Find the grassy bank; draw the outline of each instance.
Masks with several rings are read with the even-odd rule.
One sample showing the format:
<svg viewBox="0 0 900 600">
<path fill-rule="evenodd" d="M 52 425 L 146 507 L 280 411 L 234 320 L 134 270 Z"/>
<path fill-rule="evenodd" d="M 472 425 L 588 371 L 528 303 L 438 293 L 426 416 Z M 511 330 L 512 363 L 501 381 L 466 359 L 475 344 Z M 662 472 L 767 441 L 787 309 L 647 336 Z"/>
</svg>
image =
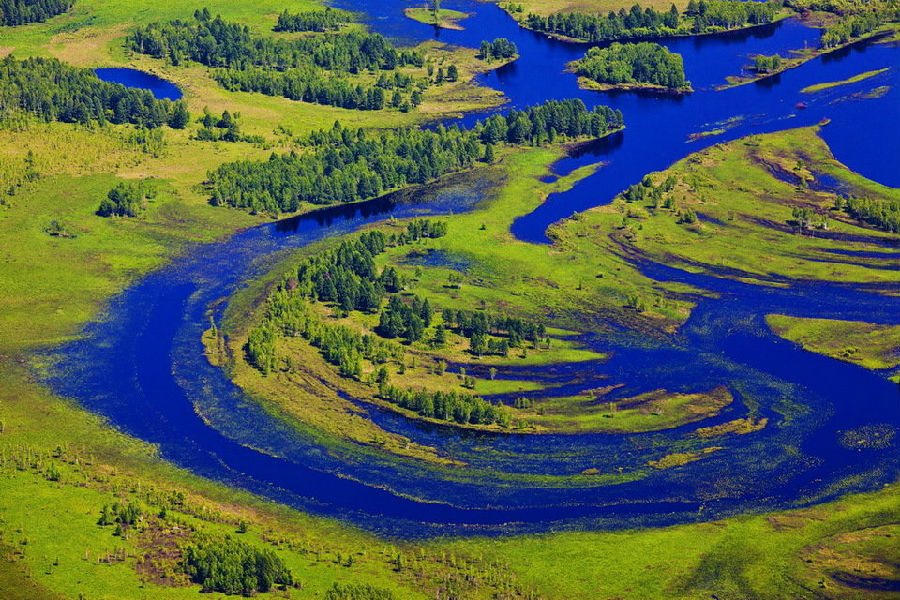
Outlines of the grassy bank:
<svg viewBox="0 0 900 600">
<path fill-rule="evenodd" d="M 900 346 L 897 341 L 900 337 L 900 326 L 885 326 L 862 322 L 790 317 L 783 315 L 767 315 L 766 321 L 770 328 L 779 336 L 797 343 L 807 350 L 871 369 L 884 370 L 893 369 L 900 364 Z"/>
<path fill-rule="evenodd" d="M 461 30 L 465 29 L 458 22 L 470 16 L 466 13 L 455 10 L 442 8 L 437 10 L 437 14 L 433 9 L 425 7 L 409 7 L 404 9 L 404 15 L 413 20 L 422 23 L 439 27 L 444 29 Z"/>
</svg>

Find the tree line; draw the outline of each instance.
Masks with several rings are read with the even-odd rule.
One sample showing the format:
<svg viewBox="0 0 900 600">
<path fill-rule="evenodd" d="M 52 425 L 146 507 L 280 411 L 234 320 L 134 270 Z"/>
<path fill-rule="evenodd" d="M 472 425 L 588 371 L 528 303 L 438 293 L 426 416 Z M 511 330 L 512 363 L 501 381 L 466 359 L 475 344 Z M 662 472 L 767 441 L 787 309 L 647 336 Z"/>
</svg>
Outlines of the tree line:
<svg viewBox="0 0 900 600">
<path fill-rule="evenodd" d="M 13 26 L 31 23 L 43 22 L 53 17 L 69 10 L 74 3 L 74 0 L 0 0 L 0 26 Z"/>
<path fill-rule="evenodd" d="M 606 15 L 579 13 L 559 13 L 543 16 L 529 13 L 524 21 L 525 26 L 535 31 L 593 42 L 626 39 L 667 37 L 714 32 L 738 27 L 772 22 L 781 6 L 780 1 L 764 2 L 733 0 L 691 0 L 684 13 L 680 13 L 674 4 L 666 11 L 658 11 L 651 7 L 642 9 L 637 3 L 627 11 L 623 8 L 616 12 L 611 11 Z"/>
<path fill-rule="evenodd" d="M 379 396 L 391 403 L 426 417 L 463 424 L 478 424 L 485 425 L 498 424 L 506 428 L 510 422 L 509 415 L 498 406 L 478 397 L 452 390 L 448 392 L 404 389 L 382 382 L 379 386 Z"/>
<path fill-rule="evenodd" d="M 296 211 L 302 203 L 329 204 L 374 198 L 388 190 L 412 184 L 424 183 L 444 174 L 470 168 L 487 154 L 486 145 L 502 142 L 515 144 L 553 142 L 558 138 L 599 137 L 622 125 L 622 113 L 600 105 L 589 112 L 580 99 L 548 102 L 522 111 L 511 111 L 506 117 L 495 115 L 471 129 L 438 126 L 434 131 L 405 128 L 373 134 L 360 129 L 343 128 L 337 121 L 330 132 L 321 132 L 309 137 L 313 150 L 305 153 L 272 154 L 266 161 L 243 160 L 224 164 L 208 174 L 207 183 L 213 204 L 275 214 Z"/>
<path fill-rule="evenodd" d="M 835 203 L 835 208 L 843 210 L 852 217 L 886 231 L 893 233 L 900 233 L 900 200 L 883 200 L 852 197 L 838 198 Z"/>
<path fill-rule="evenodd" d="M 518 49 L 515 43 L 505 38 L 496 38 L 492 41 L 483 40 L 480 45 L 479 51 L 477 57 L 483 60 L 490 61 L 494 59 L 506 59 L 518 55 Z"/>
<path fill-rule="evenodd" d="M 494 144 L 501 142 L 537 145 L 546 142 L 553 143 L 559 138 L 601 137 L 610 131 L 622 127 L 625 121 L 620 110 L 598 105 L 589 111 L 581 99 L 567 99 L 562 101 L 553 100 L 521 110 L 511 110 L 505 116 L 496 114 L 477 124 L 474 128 L 483 144 Z"/>
<path fill-rule="evenodd" d="M 150 91 L 130 88 L 120 84 L 100 81 L 92 70 L 69 66 L 56 59 L 35 57 L 19 60 L 8 56 L 0 60 L 0 115 L 15 111 L 26 111 L 46 120 L 86 124 L 92 122 L 130 123 L 149 128 L 156 128 L 166 124 L 174 128 L 183 128 L 188 124 L 190 116 L 183 101 L 174 102 L 156 99 Z"/>
<path fill-rule="evenodd" d="M 297 100 L 361 110 L 380 110 L 386 106 L 383 91 L 376 87 L 353 83 L 334 74 L 355 74 L 362 71 L 383 70 L 391 71 L 404 66 L 424 66 L 424 57 L 421 52 L 396 48 L 379 34 L 352 32 L 308 36 L 292 39 L 253 36 L 246 26 L 224 21 L 219 15 L 211 19 L 208 9 L 195 11 L 193 20 L 151 24 L 135 29 L 129 37 L 129 44 L 134 51 L 169 60 L 175 66 L 188 59 L 215 69 L 213 76 L 222 86 L 230 90 L 255 92 Z M 416 104 L 410 98 L 406 105 L 407 110 Z"/>
<path fill-rule="evenodd" d="M 656 43 L 648 42 L 622 44 L 615 42 L 606 48 L 594 47 L 590 48 L 582 59 L 577 61 L 575 67 L 577 74 L 597 82 L 609 84 L 638 83 L 658 85 L 673 89 L 682 89 L 689 86 L 685 80 L 682 56 Z"/>
<path fill-rule="evenodd" d="M 277 32 L 325 32 L 339 29 L 343 25 L 352 21 L 352 13 L 343 10 L 327 7 L 323 10 L 290 13 L 286 8 L 279 16 L 276 25 L 273 30 Z"/>
</svg>

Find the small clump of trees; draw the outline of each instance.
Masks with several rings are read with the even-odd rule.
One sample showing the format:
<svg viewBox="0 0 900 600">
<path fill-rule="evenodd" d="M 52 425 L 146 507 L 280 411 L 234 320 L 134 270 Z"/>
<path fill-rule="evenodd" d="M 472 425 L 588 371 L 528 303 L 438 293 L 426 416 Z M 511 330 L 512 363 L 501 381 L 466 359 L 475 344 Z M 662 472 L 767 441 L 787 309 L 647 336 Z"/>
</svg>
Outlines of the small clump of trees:
<svg viewBox="0 0 900 600">
<path fill-rule="evenodd" d="M 592 47 L 576 64 L 576 73 L 598 83 L 614 84 L 647 84 L 661 86 L 674 90 L 690 88 L 685 79 L 682 56 L 656 43 L 647 42 L 622 44 L 614 42 L 607 48 Z"/>
<path fill-rule="evenodd" d="M 96 212 L 99 217 L 136 217 L 144 210 L 144 201 L 155 197 L 156 191 L 153 186 L 142 181 L 138 183 L 119 183 L 108 192 L 107 197 L 102 200 Z"/>
<path fill-rule="evenodd" d="M 770 56 L 760 54 L 755 56 L 753 68 L 757 73 L 771 73 L 777 71 L 782 67 L 783 59 L 778 53 Z"/>
<path fill-rule="evenodd" d="M 506 59 L 514 57 L 518 54 L 518 49 L 515 43 L 505 38 L 496 38 L 492 41 L 482 40 L 478 54 L 478 58 L 488 61 L 496 59 Z"/>
<path fill-rule="evenodd" d="M 218 592 L 228 594 L 241 594 L 247 596 L 272 590 L 276 585 L 285 586 L 294 586 L 293 575 L 281 559 L 272 550 L 258 548 L 229 536 L 220 537 L 208 536 L 186 546 L 182 551 L 182 568 L 192 582 L 200 584 L 204 592 Z"/>
<path fill-rule="evenodd" d="M 335 30 L 352 21 L 352 13 L 343 10 L 327 7 L 323 10 L 290 13 L 286 8 L 279 16 L 277 23 L 273 30 L 277 32 L 323 32 Z"/>
<path fill-rule="evenodd" d="M 265 140 L 261 135 L 246 135 L 242 133 L 238 121 L 240 113 L 231 113 L 225 109 L 220 117 L 214 116 L 208 109 L 204 109 L 204 114 L 198 121 L 201 126 L 193 138 L 202 141 L 243 142 L 263 144 Z"/>
</svg>

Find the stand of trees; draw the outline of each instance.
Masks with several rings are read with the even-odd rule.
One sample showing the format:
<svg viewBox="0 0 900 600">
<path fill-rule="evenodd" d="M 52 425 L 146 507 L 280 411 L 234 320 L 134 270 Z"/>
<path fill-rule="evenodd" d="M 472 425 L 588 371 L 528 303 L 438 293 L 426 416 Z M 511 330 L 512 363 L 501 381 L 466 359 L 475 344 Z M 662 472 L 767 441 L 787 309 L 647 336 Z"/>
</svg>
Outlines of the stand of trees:
<svg viewBox="0 0 900 600">
<path fill-rule="evenodd" d="M 496 38 L 492 41 L 485 40 L 481 42 L 479 51 L 478 58 L 489 61 L 495 59 L 503 59 L 510 58 L 518 54 L 518 49 L 515 43 L 505 38 Z"/>
<path fill-rule="evenodd" d="M 382 384 L 379 388 L 379 396 L 387 401 L 426 417 L 463 424 L 477 424 L 488 425 L 492 424 L 509 425 L 509 417 L 503 410 L 479 397 L 454 391 L 446 392 L 430 392 L 423 390 L 401 389 L 388 384 Z"/>
<path fill-rule="evenodd" d="M 322 32 L 336 30 L 341 26 L 352 21 L 352 14 L 346 11 L 327 7 L 322 11 L 308 11 L 296 13 L 290 13 L 285 9 L 279 16 L 274 31 L 281 32 Z"/>
<path fill-rule="evenodd" d="M 321 70 L 307 67 L 281 71 L 252 67 L 244 69 L 218 69 L 213 74 L 214 79 L 225 88 L 231 91 L 259 92 L 265 95 L 284 97 L 293 100 L 359 110 L 380 110 L 386 107 L 384 90 L 379 87 L 364 86 L 345 79 L 338 79 L 330 77 Z"/>
<path fill-rule="evenodd" d="M 506 117 L 495 115 L 471 129 L 439 126 L 436 130 L 400 129 L 373 135 L 362 130 L 343 128 L 337 121 L 331 131 L 323 131 L 310 136 L 311 152 L 273 155 L 266 161 L 240 161 L 223 164 L 207 175 L 212 203 L 274 214 L 297 211 L 301 203 L 326 204 L 363 200 L 377 197 L 389 189 L 425 182 L 444 174 L 469 168 L 485 155 L 483 145 L 504 141 L 515 144 L 553 142 L 559 137 L 598 137 L 622 125 L 622 112 L 600 105 L 589 112 L 580 99 L 548 102 L 522 111 L 511 111 Z"/>
<path fill-rule="evenodd" d="M 825 28 L 820 38 L 820 45 L 824 48 L 832 48 L 869 33 L 884 23 L 893 20 L 898 20 L 898 11 L 892 15 L 872 12 L 858 15 L 847 16 L 830 25 Z"/>
<path fill-rule="evenodd" d="M 447 309 L 443 309 L 442 314 L 443 326 L 470 340 L 470 352 L 480 355 L 484 353 L 505 356 L 510 348 L 517 348 L 522 346 L 524 339 L 536 343 L 547 335 L 543 324 L 483 311 L 475 312 Z M 489 336 L 504 336 L 504 339 L 495 339 Z"/>
<path fill-rule="evenodd" d="M 798 11 L 820 11 L 832 13 L 840 17 L 837 21 L 826 26 L 820 38 L 820 45 L 824 48 L 832 48 L 869 33 L 884 23 L 900 21 L 900 6 L 891 0 L 790 0 L 785 4 Z"/>
<path fill-rule="evenodd" d="M 754 25 L 772 22 L 781 5 L 781 2 L 764 2 L 733 0 L 692 0 L 682 15 L 673 4 L 668 11 L 658 11 L 650 7 L 643 9 L 636 3 L 630 10 L 621 9 L 617 12 L 610 11 L 606 16 L 580 13 L 552 14 L 546 17 L 534 14 L 528 14 L 523 22 L 529 29 L 593 42 L 610 40 L 667 37 L 720 31 L 747 25 Z"/>
<path fill-rule="evenodd" d="M 225 164 L 210 173 L 208 178 L 214 204 L 274 213 L 296 211 L 301 203 L 326 204 L 357 201 L 376 197 L 390 189 L 428 181 L 440 175 L 469 168 L 482 154 L 475 135 L 455 127 L 433 131 L 402 129 L 372 135 L 360 130 L 343 129 L 337 123 L 335 129 L 340 141 L 320 146 L 309 153 L 273 155 L 266 161 L 239 161 Z"/>
<path fill-rule="evenodd" d="M 581 99 L 567 99 L 560 101 L 551 100 L 539 105 L 530 107 L 522 111 L 512 110 L 505 116 L 493 115 L 484 121 L 477 124 L 475 129 L 482 143 L 489 144 L 504 142 L 515 144 L 530 143 L 536 145 L 546 141 L 552 143 L 559 138 L 600 137 L 615 129 L 622 127 L 624 123 L 621 111 L 612 109 L 606 106 L 597 106 L 589 112 Z"/>
<path fill-rule="evenodd" d="M 212 19 L 207 8 L 194 13 L 194 20 L 157 23 L 137 28 L 129 38 L 129 44 L 134 51 L 169 60 L 175 66 L 188 59 L 216 69 L 213 76 L 222 86 L 230 90 L 256 92 L 298 100 L 362 110 L 378 110 L 385 107 L 384 93 L 380 88 L 355 84 L 334 74 L 358 73 L 362 71 L 383 70 L 392 71 L 399 67 L 424 65 L 424 56 L 419 51 L 398 49 L 378 34 L 352 32 L 287 39 L 252 36 L 246 26 L 224 21 L 218 16 Z M 410 99 L 396 103 L 409 108 L 415 104 Z"/>
<path fill-rule="evenodd" d="M 0 119 L 4 113 L 15 111 L 29 112 L 49 121 L 53 120 L 86 124 L 92 122 L 130 123 L 149 128 L 155 128 L 167 124 L 174 128 L 184 128 L 190 119 L 185 103 L 156 99 L 150 91 L 129 88 L 124 85 L 100 81 L 91 70 L 73 67 L 52 58 L 28 58 L 21 60 L 8 56 L 0 60 Z"/>
<path fill-rule="evenodd" d="M 682 89 L 690 86 L 685 81 L 683 62 L 680 54 L 670 52 L 667 48 L 653 42 L 630 43 L 622 44 L 614 42 L 607 48 L 594 47 L 589 49 L 585 56 L 576 63 L 576 73 L 597 82 L 610 84 L 639 83 L 658 85 L 673 89 Z"/>
<path fill-rule="evenodd" d="M 782 58 L 778 53 L 770 56 L 764 55 L 756 55 L 754 58 L 754 62 L 753 69 L 759 73 L 767 73 L 777 71 L 782 66 Z"/>
<path fill-rule="evenodd" d="M 226 536 L 221 538 L 210 537 L 186 546 L 183 551 L 182 567 L 193 582 L 201 584 L 204 592 L 219 592 L 227 594 L 241 594 L 247 596 L 272 590 L 275 585 L 289 586 L 294 584 L 293 575 L 281 559 L 270 549 L 260 549 L 241 541 Z"/>
<path fill-rule="evenodd" d="M 137 217 L 143 210 L 143 203 L 146 198 L 151 198 L 155 196 L 155 191 L 142 182 L 138 184 L 128 183 L 119 183 L 108 192 L 107 198 L 102 200 L 96 212 L 97 216 L 106 217 Z"/>
<path fill-rule="evenodd" d="M 891 233 L 900 233 L 900 200 L 894 200 L 886 201 L 863 198 L 850 197 L 843 199 L 839 198 L 836 202 L 835 207 L 843 210 L 855 218 Z"/>
<path fill-rule="evenodd" d="M 45 21 L 69 10 L 74 3 L 74 0 L 0 0 L 0 26 L 12 26 Z"/>
</svg>

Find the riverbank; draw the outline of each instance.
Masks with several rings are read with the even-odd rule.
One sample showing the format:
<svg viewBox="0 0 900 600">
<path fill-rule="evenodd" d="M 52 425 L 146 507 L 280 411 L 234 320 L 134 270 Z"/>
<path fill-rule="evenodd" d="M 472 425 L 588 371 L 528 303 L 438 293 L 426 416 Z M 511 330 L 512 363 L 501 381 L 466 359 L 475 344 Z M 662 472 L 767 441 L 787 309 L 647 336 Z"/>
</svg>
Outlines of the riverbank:
<svg viewBox="0 0 900 600">
<path fill-rule="evenodd" d="M 685 88 L 673 88 L 665 86 L 647 83 L 627 83 L 611 84 L 598 82 L 584 76 L 578 76 L 578 85 L 580 89 L 606 92 L 610 91 L 639 92 L 668 96 L 682 96 L 690 94 L 695 91 L 689 85 Z"/>
<path fill-rule="evenodd" d="M 448 29 L 461 31 L 465 29 L 458 22 L 463 20 L 469 16 L 468 13 L 444 8 L 438 9 L 437 15 L 433 9 L 425 7 L 409 7 L 404 9 L 404 15 L 412 20 L 444 29 Z"/>
<path fill-rule="evenodd" d="M 790 52 L 796 56 L 782 58 L 781 66 L 777 68 L 744 76 L 728 76 L 726 84 L 719 85 L 715 89 L 719 91 L 768 79 L 776 76 L 790 69 L 797 68 L 814 59 L 851 47 L 856 44 L 874 42 L 895 36 L 900 28 L 897 24 L 888 24 L 860 37 L 853 38 L 842 44 L 828 48 L 805 49 L 791 50 Z M 814 92 L 816 86 L 812 86 Z"/>
</svg>

